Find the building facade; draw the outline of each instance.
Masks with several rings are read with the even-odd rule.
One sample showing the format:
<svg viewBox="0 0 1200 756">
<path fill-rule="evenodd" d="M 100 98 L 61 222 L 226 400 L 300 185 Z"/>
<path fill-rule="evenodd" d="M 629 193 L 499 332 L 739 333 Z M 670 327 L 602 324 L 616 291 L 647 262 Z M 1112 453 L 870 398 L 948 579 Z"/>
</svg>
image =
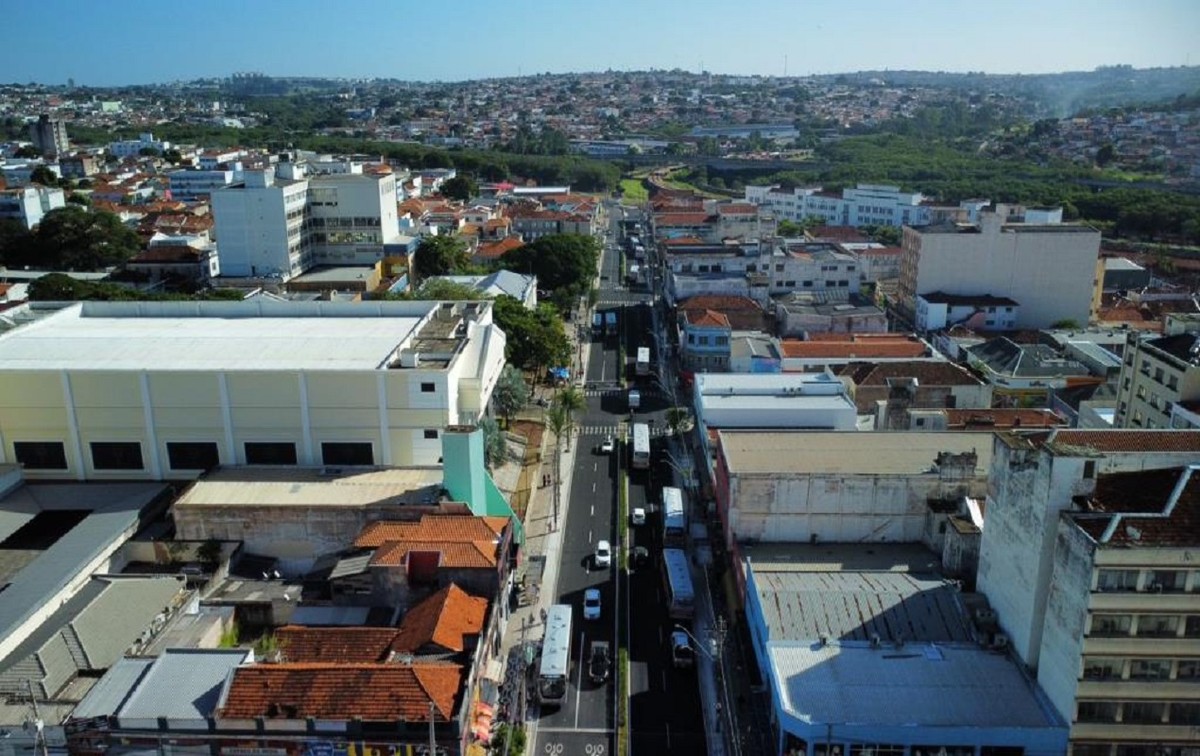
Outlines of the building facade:
<svg viewBox="0 0 1200 756">
<path fill-rule="evenodd" d="M 1039 224 L 1007 222 L 1008 215 L 1000 207 L 996 213 L 981 213 L 979 225 L 963 224 L 904 230 L 898 303 L 910 313 L 917 313 L 917 296 L 937 292 L 956 295 L 985 295 L 1007 298 L 1020 303 L 1016 327 L 1041 329 L 1069 321 L 1082 328 L 1089 320 L 1101 233 L 1085 225 L 1052 223 Z"/>
<path fill-rule="evenodd" d="M 55 187 L 47 187 L 33 185 L 15 189 L 0 190 L 0 218 L 17 220 L 27 229 L 31 229 L 39 224 L 45 214 L 55 209 L 65 207 L 65 195 L 63 190 Z"/>
<path fill-rule="evenodd" d="M 1129 332 L 1121 366 L 1114 426 L 1121 428 L 1186 428 L 1191 424 L 1175 408 L 1200 400 L 1200 330 L 1147 339 L 1137 332 Z"/>
<path fill-rule="evenodd" d="M 445 427 L 474 422 L 484 414 L 504 361 L 505 336 L 493 323 L 490 303 L 385 302 L 371 303 L 280 302 L 257 300 L 234 302 L 81 302 L 0 337 L 0 463 L 22 463 L 30 479 L 89 480 L 190 478 L 217 465 L 344 466 L 381 465 L 438 465 Z"/>
<path fill-rule="evenodd" d="M 69 142 L 65 122 L 57 119 L 52 119 L 46 114 L 41 114 L 37 121 L 30 125 L 30 136 L 35 146 L 45 157 L 55 157 L 69 153 Z"/>
</svg>

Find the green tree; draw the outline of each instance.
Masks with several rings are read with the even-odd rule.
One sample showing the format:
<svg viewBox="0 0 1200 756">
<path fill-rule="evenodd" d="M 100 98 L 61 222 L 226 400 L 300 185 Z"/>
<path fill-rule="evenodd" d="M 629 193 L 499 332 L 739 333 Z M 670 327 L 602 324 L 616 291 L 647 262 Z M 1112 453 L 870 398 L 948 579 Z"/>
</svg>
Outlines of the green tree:
<svg viewBox="0 0 1200 756">
<path fill-rule="evenodd" d="M 562 406 L 555 404 L 548 409 L 546 413 L 546 424 L 548 428 L 554 436 L 555 440 L 556 455 L 561 454 L 558 450 L 571 426 L 571 420 L 568 412 Z"/>
<path fill-rule="evenodd" d="M 151 146 L 147 146 L 139 149 L 138 153 L 139 156 L 152 157 L 157 157 L 161 155 L 159 149 Z"/>
<path fill-rule="evenodd" d="M 507 444 L 504 434 L 499 427 L 495 419 L 490 417 L 482 417 L 477 424 L 483 434 L 485 457 L 485 462 L 489 470 L 494 469 L 504 463 L 508 453 Z"/>
<path fill-rule="evenodd" d="M 59 185 L 59 178 L 50 168 L 45 165 L 38 165 L 31 171 L 30 178 L 30 182 L 46 186 L 54 187 Z"/>
<path fill-rule="evenodd" d="M 440 189 L 440 193 L 445 197 L 466 202 L 474 197 L 478 196 L 478 186 L 474 179 L 463 174 L 459 174 L 454 177 L 443 182 Z"/>
<path fill-rule="evenodd" d="M 798 238 L 804 236 L 804 227 L 797 223 L 788 219 L 784 219 L 778 223 L 777 230 L 777 235 L 786 238 Z"/>
<path fill-rule="evenodd" d="M 503 294 L 494 301 L 493 318 L 507 336 L 506 357 L 509 362 L 523 369 L 531 370 L 540 375 L 544 368 L 566 364 L 570 357 L 570 345 L 566 337 L 563 322 L 553 307 L 543 304 L 533 311 L 526 308 L 520 301 Z"/>
<path fill-rule="evenodd" d="M 414 273 L 418 281 L 434 276 L 452 274 L 467 267 L 470 262 L 465 243 L 461 239 L 451 236 L 431 236 L 422 240 L 415 254 L 414 265 Z"/>
<path fill-rule="evenodd" d="M 1099 148 L 1095 160 L 1096 164 L 1102 168 L 1113 162 L 1117 155 L 1115 147 L 1112 143 L 1107 143 Z"/>
<path fill-rule="evenodd" d="M 179 150 L 172 148 L 163 152 L 162 157 L 173 165 L 177 165 L 183 161 L 183 157 Z"/>
<path fill-rule="evenodd" d="M 62 273 L 52 273 L 31 281 L 28 288 L 28 298 L 33 301 L 76 301 L 82 298 L 81 293 L 84 289 L 84 284 Z"/>
<path fill-rule="evenodd" d="M 477 300 L 486 299 L 485 295 L 473 287 L 459 282 L 435 278 L 422 282 L 415 291 L 388 295 L 388 299 L 411 300 L 438 300 L 442 301 L 461 300 Z"/>
<path fill-rule="evenodd" d="M 31 252 L 33 258 L 23 263 L 47 269 L 94 270 L 123 263 L 138 252 L 142 242 L 135 232 L 123 225 L 116 215 L 103 211 L 91 211 L 73 203 L 45 214 L 35 231 Z"/>
<path fill-rule="evenodd" d="M 571 296 L 581 296 L 587 292 L 595 275 L 596 267 L 600 252 L 599 243 L 594 237 L 578 234 L 556 234 L 542 237 L 504 254 L 500 261 L 501 267 L 516 272 L 538 276 L 539 288 L 556 292 L 562 291 Z"/>
<path fill-rule="evenodd" d="M 22 264 L 29 254 L 29 249 L 33 239 L 32 235 L 21 222 L 13 219 L 0 219 L 0 264 Z"/>
<path fill-rule="evenodd" d="M 506 428 L 510 425 L 512 416 L 527 404 L 530 396 L 530 390 L 521 371 L 513 365 L 506 365 L 500 375 L 492 394 L 492 402 L 496 411 L 504 419 Z"/>
<path fill-rule="evenodd" d="M 40 152 L 34 145 L 23 145 L 14 152 L 14 157 L 19 158 L 35 158 L 40 157 Z"/>
</svg>

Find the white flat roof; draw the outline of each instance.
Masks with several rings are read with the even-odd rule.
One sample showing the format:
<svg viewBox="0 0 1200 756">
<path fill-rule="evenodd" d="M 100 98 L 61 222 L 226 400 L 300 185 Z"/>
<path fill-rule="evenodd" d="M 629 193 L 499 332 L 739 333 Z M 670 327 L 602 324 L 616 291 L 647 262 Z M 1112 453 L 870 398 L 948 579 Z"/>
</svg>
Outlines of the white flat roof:
<svg viewBox="0 0 1200 756">
<path fill-rule="evenodd" d="M 913 475 L 929 471 L 941 451 L 957 454 L 974 451 L 977 455 L 976 472 L 982 474 L 989 470 L 994 438 L 992 432 L 868 432 L 806 431 L 774 432 L 721 430 L 719 434 L 721 449 L 732 474 L 814 474 Z"/>
<path fill-rule="evenodd" d="M 325 302 L 281 302 L 258 299 L 238 302 L 93 302 L 72 305 L 29 325 L 0 335 L 0 370 L 240 370 L 379 370 L 400 346 L 412 337 L 419 323 L 438 302 L 329 303 Z"/>
<path fill-rule="evenodd" d="M 177 500 L 175 506 L 179 508 L 240 506 L 245 507 L 354 507 L 424 504 L 435 505 L 444 477 L 442 467 L 389 468 L 376 470 L 359 470 L 348 468 L 340 475 L 326 475 L 322 468 L 231 467 L 216 469 L 191 485 Z"/>
<path fill-rule="evenodd" d="M 771 643 L 767 651 L 776 679 L 783 681 L 779 691 L 782 707 L 802 722 L 813 724 L 884 726 L 1035 728 L 1062 726 L 1053 713 L 1041 704 L 1034 689 L 1006 655 L 992 653 L 974 644 L 907 644 L 899 648 L 887 643 L 874 650 L 868 641 L 831 642 L 824 646 L 819 643 Z"/>
</svg>

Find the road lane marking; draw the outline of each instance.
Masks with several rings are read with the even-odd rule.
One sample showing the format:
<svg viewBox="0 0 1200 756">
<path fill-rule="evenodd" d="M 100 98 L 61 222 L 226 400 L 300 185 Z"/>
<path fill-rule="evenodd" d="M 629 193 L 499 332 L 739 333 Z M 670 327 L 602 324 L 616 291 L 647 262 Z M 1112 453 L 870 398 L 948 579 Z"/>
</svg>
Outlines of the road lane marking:
<svg viewBox="0 0 1200 756">
<path fill-rule="evenodd" d="M 594 517 L 594 505 L 593 503 L 590 507 L 590 516 Z"/>
<path fill-rule="evenodd" d="M 582 690 L 582 682 L 584 662 L 584 656 L 585 634 L 581 631 L 580 637 L 579 670 L 577 688 L 576 709 L 574 726 L 578 730 L 580 711 L 580 702 Z"/>
<path fill-rule="evenodd" d="M 588 541 L 590 545 L 592 542 L 593 531 L 589 530 L 589 534 Z"/>
<path fill-rule="evenodd" d="M 670 731 L 669 722 L 665 723 L 666 733 L 667 747 L 669 751 L 671 747 Z"/>
</svg>

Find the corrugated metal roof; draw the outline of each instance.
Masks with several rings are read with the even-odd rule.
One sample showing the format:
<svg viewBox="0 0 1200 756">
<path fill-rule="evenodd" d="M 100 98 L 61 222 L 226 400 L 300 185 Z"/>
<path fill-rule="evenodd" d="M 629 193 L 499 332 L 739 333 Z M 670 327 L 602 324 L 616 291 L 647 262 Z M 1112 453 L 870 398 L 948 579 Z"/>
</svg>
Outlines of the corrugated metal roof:
<svg viewBox="0 0 1200 756">
<path fill-rule="evenodd" d="M 80 719 L 114 715 L 128 697 L 143 675 L 155 660 L 150 658 L 123 658 L 118 660 L 89 692 L 74 710 L 71 718 Z"/>
<path fill-rule="evenodd" d="M 222 689 L 230 673 L 246 660 L 248 651 L 236 649 L 173 649 L 166 652 L 156 660 L 116 715 L 124 719 L 150 719 L 161 717 L 180 719 L 204 719 L 213 714 L 219 701 Z"/>
<path fill-rule="evenodd" d="M 941 451 L 957 454 L 974 451 L 977 455 L 976 472 L 982 475 L 990 468 L 993 444 L 992 433 L 953 432 L 893 432 L 889 433 L 720 431 L 721 451 L 732 474 L 819 474 L 914 475 L 929 471 Z"/>
<path fill-rule="evenodd" d="M 833 724 L 854 723 L 859 726 L 987 727 L 1026 728 L 1062 727 L 1065 745 L 1066 725 L 1038 699 L 1035 690 L 1006 655 L 992 653 L 974 644 L 911 644 L 899 649 L 885 647 L 873 650 L 867 642 L 831 643 L 827 645 L 790 643 L 769 645 L 768 654 L 776 671 L 774 679 L 786 681 L 779 692 L 782 706 L 794 717 L 809 724 Z"/>
</svg>

